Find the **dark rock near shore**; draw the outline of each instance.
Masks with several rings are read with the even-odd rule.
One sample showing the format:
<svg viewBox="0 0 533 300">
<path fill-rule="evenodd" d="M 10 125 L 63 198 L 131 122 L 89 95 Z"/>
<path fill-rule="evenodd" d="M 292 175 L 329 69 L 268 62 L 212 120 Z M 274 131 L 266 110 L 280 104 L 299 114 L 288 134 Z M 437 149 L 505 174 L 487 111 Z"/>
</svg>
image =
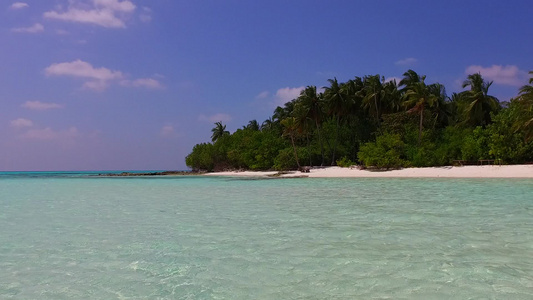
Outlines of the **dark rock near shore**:
<svg viewBox="0 0 533 300">
<path fill-rule="evenodd" d="M 97 176 L 110 177 L 129 177 L 150 176 L 183 176 L 202 175 L 206 173 L 204 172 L 203 172 L 181 171 L 165 171 L 161 172 L 146 172 L 142 173 L 132 172 L 112 173 L 108 173 L 100 174 Z"/>
</svg>

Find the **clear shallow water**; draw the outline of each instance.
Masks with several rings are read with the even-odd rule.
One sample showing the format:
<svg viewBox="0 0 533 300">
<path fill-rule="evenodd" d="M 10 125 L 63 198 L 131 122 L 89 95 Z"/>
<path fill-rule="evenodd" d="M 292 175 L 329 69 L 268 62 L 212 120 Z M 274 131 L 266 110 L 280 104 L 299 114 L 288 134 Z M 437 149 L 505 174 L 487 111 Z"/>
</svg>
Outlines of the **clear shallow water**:
<svg viewBox="0 0 533 300">
<path fill-rule="evenodd" d="M 533 180 L 505 179 L 280 179 L 260 180 L 204 177 L 114 178 L 93 178 L 70 174 L 66 176 L 40 174 L 29 176 L 0 173 L 0 299 L 396 299 L 533 299 Z"/>
</svg>

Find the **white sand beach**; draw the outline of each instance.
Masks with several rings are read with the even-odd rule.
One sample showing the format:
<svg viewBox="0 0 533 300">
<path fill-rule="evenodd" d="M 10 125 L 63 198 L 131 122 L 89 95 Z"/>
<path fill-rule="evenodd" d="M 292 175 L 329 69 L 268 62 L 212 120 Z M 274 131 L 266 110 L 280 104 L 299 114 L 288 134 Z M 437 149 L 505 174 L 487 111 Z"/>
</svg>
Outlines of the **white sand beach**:
<svg viewBox="0 0 533 300">
<path fill-rule="evenodd" d="M 305 173 L 298 171 L 294 171 L 279 175 L 284 178 L 297 177 L 307 177 L 324 178 L 329 177 L 333 178 L 352 177 L 397 177 L 414 178 L 418 177 L 423 178 L 521 178 L 533 178 L 533 165 L 486 165 L 484 166 L 466 166 L 454 167 L 450 166 L 442 167 L 420 168 L 408 168 L 396 170 L 383 171 L 371 170 L 361 170 L 357 168 L 326 167 L 322 168 L 318 167 L 311 169 L 309 173 Z M 215 176 L 232 176 L 263 177 L 279 174 L 275 171 L 260 172 L 252 171 L 234 171 L 232 172 L 221 172 L 209 173 L 206 175 Z"/>
</svg>

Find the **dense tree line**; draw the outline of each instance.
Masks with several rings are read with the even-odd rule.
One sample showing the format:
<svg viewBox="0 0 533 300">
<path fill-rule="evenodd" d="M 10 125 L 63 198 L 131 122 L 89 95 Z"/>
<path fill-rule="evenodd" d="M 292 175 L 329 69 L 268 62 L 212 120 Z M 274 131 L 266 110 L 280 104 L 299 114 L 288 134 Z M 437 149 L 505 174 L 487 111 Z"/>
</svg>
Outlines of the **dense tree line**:
<svg viewBox="0 0 533 300">
<path fill-rule="evenodd" d="M 354 164 L 384 168 L 437 166 L 450 165 L 456 160 L 473 161 L 484 159 L 494 159 L 509 164 L 529 162 L 533 161 L 533 79 L 519 90 L 519 94 L 509 102 L 502 102 L 488 93 L 492 82 L 486 82 L 480 74 L 469 75 L 462 85 L 465 91 L 448 96 L 443 85 L 436 83 L 428 84 L 425 77 L 409 69 L 400 81 L 386 81 L 380 74 L 357 77 L 346 82 L 338 82 L 336 78 L 330 80 L 320 93 L 315 86 L 307 86 L 297 98 L 275 109 L 272 116 L 260 124 L 255 119 L 233 133 L 226 131 L 226 126 L 218 121 L 212 131 L 212 143 L 197 144 L 186 158 L 186 164 L 194 170 L 213 170 L 236 169 L 266 170 L 271 169 L 282 170 L 298 168 L 302 165 L 317 166 L 333 165 L 348 166 Z"/>
</svg>

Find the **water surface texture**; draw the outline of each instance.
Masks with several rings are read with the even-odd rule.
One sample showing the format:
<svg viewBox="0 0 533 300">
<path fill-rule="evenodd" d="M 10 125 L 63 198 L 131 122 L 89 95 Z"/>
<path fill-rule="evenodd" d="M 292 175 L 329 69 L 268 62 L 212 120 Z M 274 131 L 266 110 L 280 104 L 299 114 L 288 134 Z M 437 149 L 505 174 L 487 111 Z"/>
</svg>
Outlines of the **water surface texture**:
<svg viewBox="0 0 533 300">
<path fill-rule="evenodd" d="M 340 179 L 249 179 L 202 177 L 97 178 L 71 173 L 1 173 L 0 181 L 0 299 L 452 299 L 533 299 L 533 181 L 521 179 Z"/>
</svg>

